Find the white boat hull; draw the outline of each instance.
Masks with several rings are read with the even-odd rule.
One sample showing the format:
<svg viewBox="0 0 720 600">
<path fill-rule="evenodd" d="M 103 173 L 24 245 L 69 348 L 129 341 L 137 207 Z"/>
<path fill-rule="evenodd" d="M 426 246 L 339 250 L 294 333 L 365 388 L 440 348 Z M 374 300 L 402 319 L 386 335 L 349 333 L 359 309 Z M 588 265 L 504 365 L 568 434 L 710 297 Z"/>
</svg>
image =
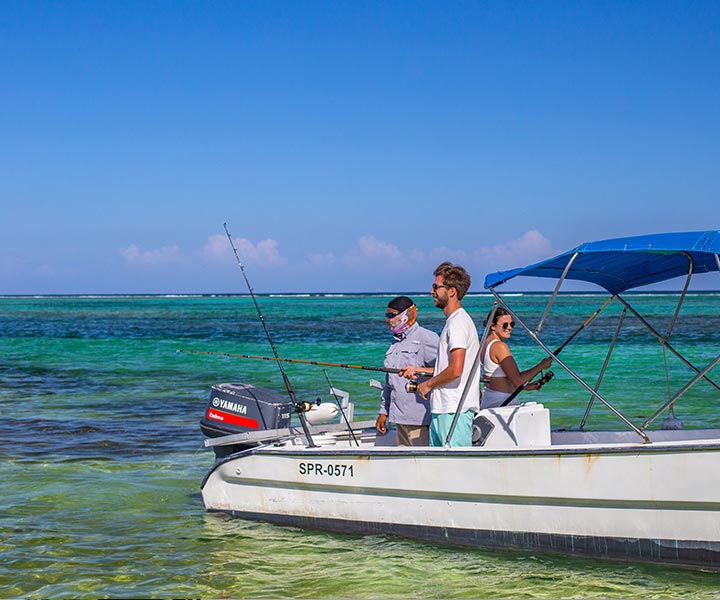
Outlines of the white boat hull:
<svg viewBox="0 0 720 600">
<path fill-rule="evenodd" d="M 203 497 L 208 510 L 226 512 L 234 516 L 311 528 L 366 534 L 382 533 L 468 546 L 532 549 L 580 555 L 720 567 L 720 439 L 708 440 L 549 446 L 542 448 L 485 449 L 401 448 L 379 447 L 366 440 L 359 448 L 340 443 L 311 449 L 295 443 L 254 448 L 218 462 L 203 482 Z"/>
</svg>

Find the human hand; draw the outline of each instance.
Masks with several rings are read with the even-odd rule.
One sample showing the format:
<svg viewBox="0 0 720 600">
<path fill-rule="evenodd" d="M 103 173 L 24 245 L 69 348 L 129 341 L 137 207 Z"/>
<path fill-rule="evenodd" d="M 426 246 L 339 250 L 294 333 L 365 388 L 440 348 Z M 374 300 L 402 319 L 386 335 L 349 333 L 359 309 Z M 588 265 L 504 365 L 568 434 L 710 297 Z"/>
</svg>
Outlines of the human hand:
<svg viewBox="0 0 720 600">
<path fill-rule="evenodd" d="M 428 384 L 429 379 L 419 384 L 417 388 L 417 392 L 423 399 L 427 399 L 427 396 L 431 390 L 430 386 Z"/>
<path fill-rule="evenodd" d="M 539 365 L 541 370 L 547 370 L 552 366 L 553 360 L 551 357 L 546 357 L 546 358 L 541 361 L 540 361 Z"/>
<path fill-rule="evenodd" d="M 387 432 L 387 425 L 386 427 L 387 419 L 387 415 L 379 414 L 377 418 L 375 426 L 377 431 L 383 436 Z"/>
<path fill-rule="evenodd" d="M 413 366 L 406 366 L 401 369 L 399 375 L 409 380 L 414 381 L 418 376 L 417 367 Z"/>
</svg>

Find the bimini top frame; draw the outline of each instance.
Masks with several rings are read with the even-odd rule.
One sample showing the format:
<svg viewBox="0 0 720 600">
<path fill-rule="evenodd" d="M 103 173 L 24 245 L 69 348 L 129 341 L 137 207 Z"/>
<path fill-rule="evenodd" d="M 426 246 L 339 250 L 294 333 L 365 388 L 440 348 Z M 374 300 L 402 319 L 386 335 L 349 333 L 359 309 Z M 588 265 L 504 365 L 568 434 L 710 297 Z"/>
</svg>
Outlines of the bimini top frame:
<svg viewBox="0 0 720 600">
<path fill-rule="evenodd" d="M 702 369 L 693 365 L 674 348 L 668 342 L 693 274 L 720 271 L 720 230 L 698 232 L 669 233 L 615 239 L 586 243 L 557 256 L 526 267 L 488 274 L 485 279 L 485 287 L 509 310 L 513 317 L 538 345 L 544 349 L 557 363 L 590 392 L 592 398 L 601 402 L 647 442 L 648 438 L 644 431 L 661 413 L 673 406 L 676 400 L 702 378 L 720 392 L 720 387 L 706 375 L 720 360 L 720 354 Z M 595 317 L 611 300 L 616 299 L 625 305 L 619 327 L 628 309 L 659 340 L 663 347 L 675 355 L 696 375 L 638 429 L 597 392 L 604 369 L 593 389 L 556 356 L 569 340 L 553 352 L 539 339 L 538 335 L 565 279 L 585 281 L 596 284 L 608 291 L 612 296 L 572 335 L 570 340 Z M 627 290 L 683 276 L 687 279 L 667 331 L 664 335 L 656 331 L 620 294 Z M 518 276 L 542 277 L 557 279 L 557 285 L 535 330 L 531 330 L 505 302 L 495 288 Z M 605 361 L 606 366 L 617 337 L 617 332 Z"/>
</svg>

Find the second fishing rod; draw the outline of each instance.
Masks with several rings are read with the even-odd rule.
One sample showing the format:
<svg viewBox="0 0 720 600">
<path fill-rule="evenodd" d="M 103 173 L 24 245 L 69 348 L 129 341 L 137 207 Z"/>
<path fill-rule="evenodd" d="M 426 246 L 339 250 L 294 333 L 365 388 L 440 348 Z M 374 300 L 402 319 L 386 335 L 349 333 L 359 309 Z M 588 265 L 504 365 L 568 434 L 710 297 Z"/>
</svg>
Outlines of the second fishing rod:
<svg viewBox="0 0 720 600">
<path fill-rule="evenodd" d="M 278 362 L 306 364 L 327 367 L 334 367 L 348 369 L 353 369 L 382 372 L 393 374 L 399 374 L 402 370 L 396 368 L 374 367 L 321 361 L 273 357 L 254 355 L 249 355 L 234 353 L 228 353 L 209 351 L 187 350 L 177 350 L 177 352 L 199 355 L 221 356 L 244 359 L 261 360 L 274 362 Z"/>
<path fill-rule="evenodd" d="M 227 227 L 227 223 L 224 223 L 224 228 L 238 264 L 240 268 L 251 297 L 255 306 L 257 312 L 273 354 L 281 373 L 286 388 L 290 398 L 293 403 L 309 447 L 316 447 L 311 435 L 304 413 L 311 409 L 310 403 L 304 402 L 299 402 L 296 397 L 294 390 L 284 369 L 260 308 L 251 285 L 247 277 L 243 263 L 241 261 L 234 243 Z"/>
</svg>

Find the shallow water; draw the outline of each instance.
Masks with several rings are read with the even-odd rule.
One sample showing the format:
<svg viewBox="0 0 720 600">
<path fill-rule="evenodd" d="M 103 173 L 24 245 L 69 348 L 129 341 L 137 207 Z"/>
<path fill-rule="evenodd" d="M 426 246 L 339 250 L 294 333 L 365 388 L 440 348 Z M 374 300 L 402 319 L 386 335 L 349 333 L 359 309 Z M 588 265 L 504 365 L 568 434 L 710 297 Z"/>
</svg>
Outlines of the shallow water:
<svg viewBox="0 0 720 600">
<path fill-rule="evenodd" d="M 0 298 L 0 482 L 0 596 L 45 597 L 468 598 L 711 598 L 720 595 L 720 575 L 703 571 L 523 553 L 454 549 L 383 536 L 342 536 L 224 518 L 204 512 L 199 484 L 214 459 L 203 447 L 199 424 L 211 385 L 225 381 L 247 381 L 282 391 L 277 365 L 269 362 L 176 353 L 178 349 L 271 355 L 252 300 L 245 297 L 144 298 L 72 298 Z M 258 301 L 282 357 L 380 366 L 389 340 L 382 317 L 388 296 L 324 297 L 259 297 Z M 669 380 L 665 380 L 662 346 L 630 318 L 621 336 L 628 347 L 617 350 L 600 391 L 638 424 L 666 400 L 669 386 L 674 392 L 692 377 L 689 370 L 668 354 Z M 720 329 L 720 294 L 702 294 L 689 297 L 671 341 L 700 367 L 714 358 Z M 620 308 L 612 304 L 563 351 L 562 358 L 584 375 L 598 372 Z M 554 427 L 577 428 L 589 398 L 566 373 L 556 368 L 556 377 L 537 397 L 550 406 Z M 551 348 L 559 345 L 603 302 L 600 296 L 561 296 L 557 315 L 548 319 L 541 335 Z M 367 383 L 381 373 L 342 369 L 325 370 L 334 385 L 350 392 L 358 419 L 375 418 L 378 394 Z M 679 401 L 676 413 L 688 427 L 720 426 L 717 407 L 720 395 L 702 383 Z M 288 363 L 285 368 L 299 397 L 330 399 L 323 368 Z M 667 295 L 630 296 L 632 302 L 651 314 L 652 324 L 663 334 L 669 323 L 659 315 L 670 306 Z M 548 296 L 528 295 L 514 298 L 511 304 L 534 327 Z M 541 353 L 517 331 L 511 344 L 521 366 L 539 360 Z M 422 324 L 438 331 L 444 320 L 427 297 L 417 297 Z M 594 406 L 588 425 L 621 429 L 621 425 L 604 407 Z M 472 296 L 464 303 L 479 324 L 491 305 L 489 297 Z"/>
</svg>

